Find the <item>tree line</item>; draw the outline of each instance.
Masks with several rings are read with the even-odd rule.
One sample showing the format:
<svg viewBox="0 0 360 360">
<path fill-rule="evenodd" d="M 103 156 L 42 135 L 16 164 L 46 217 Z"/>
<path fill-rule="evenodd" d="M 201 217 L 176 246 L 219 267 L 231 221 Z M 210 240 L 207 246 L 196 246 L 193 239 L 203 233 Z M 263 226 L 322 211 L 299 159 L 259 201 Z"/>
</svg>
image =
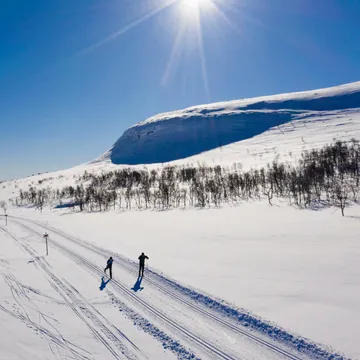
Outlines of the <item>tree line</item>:
<svg viewBox="0 0 360 360">
<path fill-rule="evenodd" d="M 354 139 L 349 142 L 337 141 L 321 148 L 302 152 L 300 159 L 294 163 L 283 163 L 276 159 L 264 167 L 243 172 L 241 164 L 235 164 L 230 167 L 197 165 L 199 166 L 168 166 L 155 170 L 127 168 L 95 175 L 87 172 L 77 178 L 78 185 L 55 190 L 48 187 L 39 189 L 34 186 L 25 191 L 21 190 L 15 201 L 17 205 L 31 204 L 35 206 L 41 211 L 46 204 L 63 204 L 68 201 L 69 206 L 80 211 L 107 211 L 111 209 L 129 210 L 140 209 L 166 210 L 174 208 L 199 207 L 204 208 L 213 206 L 217 207 L 228 202 L 234 204 L 244 201 L 266 198 L 270 205 L 273 205 L 274 198 L 287 199 L 290 205 L 306 208 L 333 206 L 340 208 L 343 216 L 346 207 L 352 202 L 357 202 L 359 196 L 360 144 Z"/>
</svg>

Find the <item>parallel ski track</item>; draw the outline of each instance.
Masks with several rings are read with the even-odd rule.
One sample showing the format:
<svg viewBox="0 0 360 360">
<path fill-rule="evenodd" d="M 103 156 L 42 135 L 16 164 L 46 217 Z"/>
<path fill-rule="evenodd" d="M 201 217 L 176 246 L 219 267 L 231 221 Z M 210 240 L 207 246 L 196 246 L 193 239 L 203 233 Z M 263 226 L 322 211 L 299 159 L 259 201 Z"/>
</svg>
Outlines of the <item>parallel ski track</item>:
<svg viewBox="0 0 360 360">
<path fill-rule="evenodd" d="M 129 359 L 133 359 L 137 358 L 130 354 L 122 342 L 118 339 L 119 335 L 125 338 L 129 341 L 136 351 L 139 351 L 135 344 L 131 343 L 129 339 L 123 334 L 116 334 L 104 324 L 92 310 L 85 305 L 89 305 L 78 297 L 76 295 L 73 290 L 73 287 L 70 288 L 53 273 L 49 270 L 49 266 L 46 260 L 39 259 L 39 261 L 35 262 L 35 266 L 39 265 L 41 270 L 51 279 L 50 284 L 64 300 L 68 306 L 88 327 L 97 339 L 104 345 L 114 358 L 120 360 L 124 355 Z M 0 229 L 3 231 L 16 242 L 31 256 L 36 257 L 36 252 L 32 248 L 25 244 L 13 234 L 2 226 Z M 84 305 L 80 307 L 81 312 L 72 304 L 79 303 L 84 304 Z M 104 333 L 105 337 L 100 333 L 99 328 Z M 90 324 L 90 321 L 94 323 L 96 327 Z"/>
<path fill-rule="evenodd" d="M 155 287 L 172 298 L 184 304 L 203 316 L 204 316 L 229 329 L 230 329 L 236 333 L 246 337 L 271 350 L 291 360 L 302 360 L 304 359 L 291 353 L 255 335 L 248 332 L 233 324 L 185 299 L 174 292 L 168 289 L 157 282 L 147 277 L 147 282 L 152 284 Z M 123 261 L 118 264 L 131 273 L 137 275 L 137 271 L 122 262 L 126 261 L 123 257 L 106 249 L 102 249 L 92 244 L 80 240 L 62 231 L 52 227 L 45 226 L 39 222 L 23 218 L 22 219 L 48 230 L 50 230 L 58 235 L 87 249 L 96 253 L 101 256 L 104 256 L 104 252 L 110 255 L 115 256 Z"/>
<path fill-rule="evenodd" d="M 137 296 L 124 285 L 115 279 L 112 279 L 112 283 L 113 287 L 125 295 L 136 303 L 140 305 L 150 313 L 154 315 L 184 335 L 192 341 L 200 346 L 207 351 L 216 356 L 217 359 L 232 360 L 241 360 L 241 357 L 235 357 L 227 353 L 213 345 L 209 342 L 190 331 L 160 311 Z M 49 243 L 60 251 L 67 255 L 71 258 L 75 260 L 77 264 L 81 264 L 99 276 L 103 276 L 104 274 L 103 270 L 96 266 L 80 255 L 54 241 L 49 239 Z M 31 228 L 15 220 L 11 220 L 31 232 L 41 237 L 44 235 Z M 66 238 L 65 236 L 58 234 L 63 237 Z M 41 226 L 41 225 L 35 223 L 36 225 Z M 67 238 L 67 240 L 73 241 L 72 240 Z"/>
<path fill-rule="evenodd" d="M 165 287 L 147 277 L 146 281 L 170 297 L 189 307 L 198 313 L 220 324 L 226 328 L 230 329 L 236 333 L 247 337 L 256 342 L 284 356 L 289 359 L 296 360 L 302 360 L 302 358 L 298 357 L 287 351 L 274 345 L 269 342 L 254 335 L 243 330 L 237 326 L 206 310 L 205 310 L 175 293 L 171 291 Z M 132 274 L 137 275 L 137 271 L 121 263 L 120 266 L 127 270 Z"/>
</svg>

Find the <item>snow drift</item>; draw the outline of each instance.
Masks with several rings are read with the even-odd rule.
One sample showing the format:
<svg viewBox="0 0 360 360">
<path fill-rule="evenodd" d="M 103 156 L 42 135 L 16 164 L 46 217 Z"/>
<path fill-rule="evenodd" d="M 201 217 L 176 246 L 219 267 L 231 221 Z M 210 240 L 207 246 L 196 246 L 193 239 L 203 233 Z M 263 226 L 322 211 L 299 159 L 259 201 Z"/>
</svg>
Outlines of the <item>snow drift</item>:
<svg viewBox="0 0 360 360">
<path fill-rule="evenodd" d="M 289 122 L 293 120 L 315 115 L 324 112 L 356 108 L 360 107 L 360 81 L 350 84 L 313 91 L 285 94 L 211 104 L 193 107 L 169 113 L 159 114 L 131 127 L 122 135 L 108 152 L 95 161 L 108 160 L 115 164 L 137 165 L 167 162 L 185 158 L 226 145 L 250 138 L 272 128 Z"/>
</svg>

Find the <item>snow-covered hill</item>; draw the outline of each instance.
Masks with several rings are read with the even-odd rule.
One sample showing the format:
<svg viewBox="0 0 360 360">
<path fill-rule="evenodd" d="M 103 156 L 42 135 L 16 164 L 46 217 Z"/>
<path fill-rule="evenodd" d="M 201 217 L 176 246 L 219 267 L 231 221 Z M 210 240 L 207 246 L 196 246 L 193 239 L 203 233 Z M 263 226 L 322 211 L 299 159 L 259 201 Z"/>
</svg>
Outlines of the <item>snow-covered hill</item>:
<svg viewBox="0 0 360 360">
<path fill-rule="evenodd" d="M 141 168 L 156 169 L 166 164 L 181 165 L 198 163 L 212 165 L 217 164 L 229 166 L 235 163 L 241 163 L 244 169 L 266 165 L 276 157 L 281 161 L 292 162 L 299 157 L 302 151 L 320 147 L 336 140 L 360 139 L 360 81 L 350 84 L 321 90 L 279 95 L 205 105 L 155 116 L 128 129 L 107 152 L 93 161 L 61 171 L 36 175 L 3 184 L 7 189 L 14 188 L 9 194 L 15 194 L 15 184 L 18 188 L 41 183 L 56 188 L 74 184 L 74 179 L 85 172 L 98 174 L 123 168 L 131 164 Z M 8 199 L 3 191 L 0 195 L 0 199 Z M 173 160 L 166 163 L 165 158 Z"/>
<path fill-rule="evenodd" d="M 110 159 L 113 164 L 128 164 L 132 165 L 162 163 L 185 158 L 204 152 L 251 138 L 277 126 L 285 124 L 295 120 L 303 120 L 315 116 L 321 117 L 343 111 L 360 107 L 360 82 L 321 90 L 262 97 L 258 98 L 225 102 L 193 107 L 178 111 L 157 115 L 129 128 L 124 133 L 107 153 L 97 160 Z"/>
</svg>

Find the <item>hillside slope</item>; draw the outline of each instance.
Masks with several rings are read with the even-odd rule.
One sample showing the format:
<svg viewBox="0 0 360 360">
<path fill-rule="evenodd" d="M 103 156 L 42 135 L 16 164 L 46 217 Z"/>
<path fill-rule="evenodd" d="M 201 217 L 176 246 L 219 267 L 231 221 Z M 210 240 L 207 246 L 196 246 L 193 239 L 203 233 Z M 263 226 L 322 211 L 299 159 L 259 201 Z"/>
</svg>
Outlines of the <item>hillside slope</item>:
<svg viewBox="0 0 360 360">
<path fill-rule="evenodd" d="M 203 152 L 218 148 L 253 137 L 277 126 L 316 115 L 321 116 L 338 111 L 360 108 L 360 81 L 350 84 L 313 91 L 286 94 L 210 104 L 157 115 L 129 128 L 124 133 L 107 153 L 94 162 L 110 159 L 113 164 L 124 164 L 131 165 L 161 163 L 168 162 L 193 156 Z"/>
</svg>

